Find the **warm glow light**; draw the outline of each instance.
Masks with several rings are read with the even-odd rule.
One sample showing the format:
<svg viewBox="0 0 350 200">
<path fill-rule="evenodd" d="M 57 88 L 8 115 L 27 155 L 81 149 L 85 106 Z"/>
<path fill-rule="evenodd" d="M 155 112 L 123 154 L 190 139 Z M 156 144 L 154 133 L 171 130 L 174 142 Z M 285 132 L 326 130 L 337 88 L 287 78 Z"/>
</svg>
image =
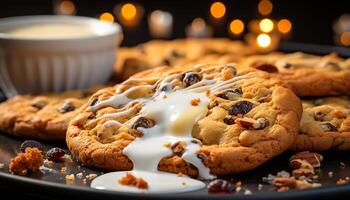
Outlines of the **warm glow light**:
<svg viewBox="0 0 350 200">
<path fill-rule="evenodd" d="M 272 21 L 272 20 L 266 18 L 262 20 L 261 20 L 259 24 L 259 26 L 262 31 L 267 33 L 272 31 L 274 27 L 274 25 Z"/>
<path fill-rule="evenodd" d="M 225 15 L 226 9 L 225 5 L 223 3 L 219 2 L 216 2 L 212 4 L 210 8 L 210 12 L 213 17 L 218 19 L 223 17 Z"/>
<path fill-rule="evenodd" d="M 273 4 L 268 0 L 261 0 L 258 5 L 258 10 L 260 14 L 264 15 L 268 15 L 272 12 L 273 6 Z"/>
<path fill-rule="evenodd" d="M 236 35 L 238 35 L 242 33 L 244 29 L 244 24 L 241 20 L 237 19 L 233 20 L 230 24 L 230 29 L 231 33 L 232 33 Z"/>
<path fill-rule="evenodd" d="M 121 8 L 121 15 L 124 19 L 128 20 L 132 20 L 136 17 L 137 11 L 137 10 L 136 6 L 130 3 L 128 3 L 124 4 Z"/>
<path fill-rule="evenodd" d="M 269 46 L 271 43 L 271 37 L 269 35 L 265 34 L 259 34 L 257 38 L 257 43 L 259 46 L 264 48 Z"/>
<path fill-rule="evenodd" d="M 203 31 L 204 29 L 205 31 L 206 25 L 205 21 L 201 18 L 195 18 L 192 22 L 192 28 L 196 30 Z"/>
<path fill-rule="evenodd" d="M 341 34 L 340 37 L 340 43 L 345 46 L 350 46 L 350 32 L 345 32 Z"/>
<path fill-rule="evenodd" d="M 292 26 L 291 22 L 287 19 L 283 19 L 279 21 L 277 25 L 277 27 L 279 31 L 280 32 L 284 34 L 285 34 L 291 31 L 292 27 Z"/>
<path fill-rule="evenodd" d="M 114 17 L 111 13 L 105 12 L 106 13 L 102 13 L 99 18 L 101 21 L 104 21 L 112 23 L 114 22 Z"/>
<path fill-rule="evenodd" d="M 75 6 L 73 2 L 71 1 L 66 0 L 61 2 L 60 3 L 58 9 L 60 14 L 69 15 L 71 15 L 75 13 Z"/>
</svg>

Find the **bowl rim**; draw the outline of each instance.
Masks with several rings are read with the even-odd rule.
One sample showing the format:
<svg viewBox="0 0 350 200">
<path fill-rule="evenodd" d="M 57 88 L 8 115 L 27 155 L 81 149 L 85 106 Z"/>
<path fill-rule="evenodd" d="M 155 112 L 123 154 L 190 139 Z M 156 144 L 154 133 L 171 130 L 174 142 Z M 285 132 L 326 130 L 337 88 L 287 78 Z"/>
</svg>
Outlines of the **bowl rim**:
<svg viewBox="0 0 350 200">
<path fill-rule="evenodd" d="M 57 42 L 72 41 L 89 40 L 99 38 L 103 38 L 111 36 L 120 36 L 122 33 L 122 29 L 120 25 L 115 22 L 111 22 L 113 23 L 101 21 L 95 18 L 82 16 L 55 15 L 27 15 L 25 16 L 20 16 L 8 17 L 0 19 L 0 40 L 16 41 L 29 42 L 42 42 L 40 41 L 46 42 L 50 41 Z M 70 37 L 54 38 L 40 38 L 22 37 L 14 36 L 1 32 L 2 26 L 10 25 L 15 27 L 17 23 L 22 25 L 26 23 L 31 24 L 46 24 L 52 22 L 60 22 L 69 24 L 73 24 L 78 23 L 84 24 L 87 26 L 93 26 L 93 24 L 97 24 L 105 26 L 109 29 L 101 34 L 93 34 L 88 36 L 80 37 L 76 37 L 68 38 Z"/>
</svg>

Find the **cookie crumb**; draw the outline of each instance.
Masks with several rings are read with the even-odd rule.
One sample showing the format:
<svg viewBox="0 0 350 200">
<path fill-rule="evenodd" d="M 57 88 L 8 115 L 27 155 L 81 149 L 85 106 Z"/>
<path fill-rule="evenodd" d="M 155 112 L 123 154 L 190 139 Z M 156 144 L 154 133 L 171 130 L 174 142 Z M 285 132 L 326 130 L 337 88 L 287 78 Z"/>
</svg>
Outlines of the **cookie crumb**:
<svg viewBox="0 0 350 200">
<path fill-rule="evenodd" d="M 180 171 L 178 174 L 177 172 L 177 177 L 182 177 L 183 175 Z"/>
<path fill-rule="evenodd" d="M 331 177 L 329 178 L 333 177 L 333 172 L 331 171 L 328 172 L 328 177 Z"/>
<path fill-rule="evenodd" d="M 60 170 L 61 173 L 66 174 L 67 172 L 67 167 L 62 167 Z"/>
<path fill-rule="evenodd" d="M 28 147 L 30 148 L 26 148 L 24 153 L 19 153 L 16 157 L 12 158 L 10 162 L 9 169 L 11 173 L 24 176 L 29 172 L 33 172 L 38 170 L 43 164 L 44 160 L 43 156 L 42 151 L 37 148 L 32 148 Z"/>
<path fill-rule="evenodd" d="M 341 178 L 337 180 L 336 183 L 336 184 L 340 185 L 348 183 L 348 180 L 346 180 Z"/>
<path fill-rule="evenodd" d="M 262 190 L 263 186 L 262 184 L 258 184 L 258 189 L 259 191 Z"/>
<path fill-rule="evenodd" d="M 252 195 L 252 192 L 250 190 L 246 189 L 244 192 L 244 195 Z"/>
<path fill-rule="evenodd" d="M 191 105 L 194 106 L 198 106 L 200 102 L 200 99 L 198 98 L 193 99 L 191 101 Z"/>
<path fill-rule="evenodd" d="M 122 185 L 131 186 L 135 186 L 140 189 L 146 189 L 148 188 L 148 184 L 144 179 L 134 176 L 131 172 L 127 172 L 122 178 L 118 180 L 118 183 Z"/>
<path fill-rule="evenodd" d="M 168 143 L 163 144 L 163 146 L 167 148 L 171 148 L 172 146 L 172 144 L 170 142 Z"/>
<path fill-rule="evenodd" d="M 87 175 L 86 178 L 90 180 L 91 180 L 97 177 L 97 174 L 92 174 L 94 173 Z"/>
<path fill-rule="evenodd" d="M 73 183 L 75 179 L 75 175 L 73 174 L 69 174 L 71 175 L 66 175 L 65 177 L 67 185 L 68 184 L 72 184 Z"/>
<path fill-rule="evenodd" d="M 346 164 L 344 162 L 340 162 L 340 168 L 342 168 L 342 169 L 346 167 Z"/>
<path fill-rule="evenodd" d="M 76 177 L 80 179 L 83 177 L 83 173 L 79 172 L 81 173 L 76 174 Z"/>
<path fill-rule="evenodd" d="M 44 164 L 48 166 L 49 167 L 53 167 L 54 166 L 54 162 L 47 159 L 45 159 L 44 162 Z"/>
</svg>

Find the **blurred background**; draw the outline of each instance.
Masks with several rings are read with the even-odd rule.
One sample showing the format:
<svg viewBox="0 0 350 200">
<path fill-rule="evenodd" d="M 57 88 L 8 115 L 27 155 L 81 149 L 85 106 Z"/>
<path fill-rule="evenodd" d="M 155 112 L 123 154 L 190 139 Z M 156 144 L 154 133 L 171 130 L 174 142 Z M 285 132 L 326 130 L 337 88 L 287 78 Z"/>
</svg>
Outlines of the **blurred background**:
<svg viewBox="0 0 350 200">
<path fill-rule="evenodd" d="M 166 38 L 170 39 L 184 37 L 229 37 L 233 39 L 240 39 L 250 42 L 256 42 L 259 46 L 272 45 L 276 41 L 290 41 L 303 43 L 350 46 L 350 18 L 346 13 L 350 14 L 350 0 L 324 0 L 320 1 L 312 0 L 305 1 L 297 0 L 202 0 L 131 0 L 127 1 L 107 0 L 0 0 L 0 17 L 6 17 L 26 15 L 52 14 L 63 15 L 75 15 L 95 17 L 107 21 L 116 21 L 122 25 L 124 33 L 123 46 L 130 46 L 156 38 Z"/>
</svg>

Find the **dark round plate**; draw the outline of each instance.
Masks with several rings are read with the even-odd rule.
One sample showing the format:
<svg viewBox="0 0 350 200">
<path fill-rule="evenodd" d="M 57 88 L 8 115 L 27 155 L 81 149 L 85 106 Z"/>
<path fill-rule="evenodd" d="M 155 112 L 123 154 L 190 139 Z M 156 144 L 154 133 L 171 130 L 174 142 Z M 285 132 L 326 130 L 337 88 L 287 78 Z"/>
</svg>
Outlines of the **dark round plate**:
<svg viewBox="0 0 350 200">
<path fill-rule="evenodd" d="M 321 168 L 316 170 L 319 177 L 316 182 L 322 183 L 322 187 L 318 188 L 303 190 L 294 190 L 287 192 L 276 192 L 275 188 L 261 179 L 269 174 L 275 174 L 281 170 L 290 171 L 288 164 L 288 159 L 292 154 L 292 152 L 287 152 L 280 156 L 272 160 L 255 170 L 240 174 L 224 177 L 223 178 L 242 182 L 242 191 L 229 194 L 225 194 L 217 195 L 209 194 L 205 189 L 200 191 L 177 194 L 159 195 L 135 194 L 96 190 L 89 187 L 91 181 L 85 177 L 90 174 L 99 174 L 104 173 L 97 169 L 93 169 L 80 166 L 75 161 L 71 162 L 67 160 L 63 163 L 55 163 L 52 168 L 44 168 L 39 172 L 31 174 L 27 177 L 23 177 L 10 174 L 8 171 L 9 160 L 19 152 L 19 147 L 23 139 L 0 134 L 0 163 L 6 164 L 0 171 L 0 189 L 4 192 L 21 195 L 25 195 L 39 199 L 56 199 L 69 198 L 100 199 L 185 199 L 286 199 L 291 199 L 330 198 L 335 196 L 350 197 L 350 185 L 346 184 L 342 185 L 336 185 L 336 181 L 340 178 L 344 178 L 350 175 L 350 167 L 347 166 L 350 156 L 349 152 L 333 152 L 323 153 L 324 159 Z M 77 178 L 72 182 L 66 183 L 65 175 L 81 173 L 80 172 L 84 174 L 82 178 Z M 64 144 L 60 143 L 44 143 L 45 151 L 56 146 L 66 148 Z M 243 195 L 246 190 L 252 191 L 252 195 Z M 62 167 L 66 167 L 66 173 L 61 172 Z M 260 191 L 258 188 L 258 184 L 264 185 Z M 333 172 L 333 176 L 329 177 L 329 172 Z M 345 163 L 345 166 L 340 163 Z"/>
</svg>

